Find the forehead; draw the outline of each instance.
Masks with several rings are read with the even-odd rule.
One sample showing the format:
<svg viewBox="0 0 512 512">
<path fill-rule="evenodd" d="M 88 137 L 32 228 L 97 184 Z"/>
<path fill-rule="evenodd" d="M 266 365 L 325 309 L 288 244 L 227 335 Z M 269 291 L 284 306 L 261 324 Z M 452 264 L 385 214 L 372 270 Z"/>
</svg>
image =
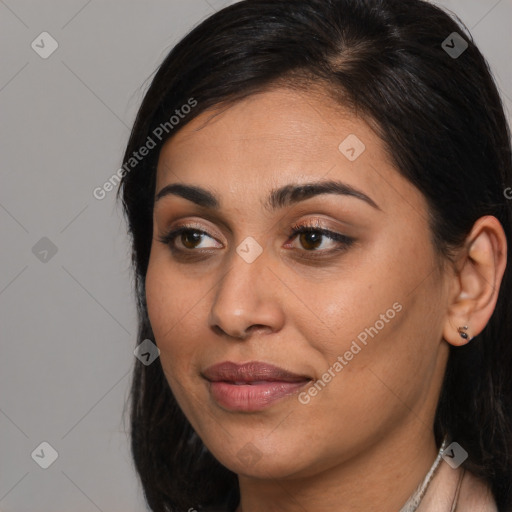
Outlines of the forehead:
<svg viewBox="0 0 512 512">
<path fill-rule="evenodd" d="M 258 148 L 262 159 L 273 153 L 274 158 L 278 156 L 274 150 L 296 152 L 302 155 L 318 156 L 320 152 L 325 156 L 338 156 L 338 145 L 348 133 L 357 132 L 362 140 L 371 138 L 373 143 L 380 143 L 376 136 L 366 124 L 347 110 L 337 105 L 325 94 L 321 94 L 314 90 L 310 93 L 288 89 L 274 89 L 261 93 L 255 94 L 235 103 L 204 112 L 183 127 L 163 148 L 172 150 L 172 158 L 177 158 L 191 146 L 200 146 L 211 151 L 220 145 L 224 151 L 229 150 L 233 153 L 237 150 Z"/>
<path fill-rule="evenodd" d="M 210 111 L 204 112 L 181 128 L 163 147 L 160 155 L 157 177 L 157 190 L 170 182 L 184 182 L 205 185 L 223 195 L 227 192 L 263 196 L 266 190 L 293 182 L 297 183 L 321 179 L 341 179 L 349 185 L 362 189 L 382 205 L 396 198 L 386 197 L 386 193 L 398 189 L 412 187 L 395 169 L 382 141 L 364 120 L 338 105 L 326 94 L 285 89 L 276 89 L 250 96 L 233 104 Z"/>
</svg>

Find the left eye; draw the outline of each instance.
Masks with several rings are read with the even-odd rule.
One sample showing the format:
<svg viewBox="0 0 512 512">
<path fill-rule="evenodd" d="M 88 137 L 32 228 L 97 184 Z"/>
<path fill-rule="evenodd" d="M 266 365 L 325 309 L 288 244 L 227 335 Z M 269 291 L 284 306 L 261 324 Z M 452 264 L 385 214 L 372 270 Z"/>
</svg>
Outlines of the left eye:
<svg viewBox="0 0 512 512">
<path fill-rule="evenodd" d="M 316 252 L 318 249 L 325 250 L 335 249 L 340 247 L 345 248 L 349 246 L 353 241 L 353 239 L 339 233 L 320 228 L 303 226 L 293 230 L 291 239 L 297 238 L 303 248 L 310 252 Z"/>
</svg>

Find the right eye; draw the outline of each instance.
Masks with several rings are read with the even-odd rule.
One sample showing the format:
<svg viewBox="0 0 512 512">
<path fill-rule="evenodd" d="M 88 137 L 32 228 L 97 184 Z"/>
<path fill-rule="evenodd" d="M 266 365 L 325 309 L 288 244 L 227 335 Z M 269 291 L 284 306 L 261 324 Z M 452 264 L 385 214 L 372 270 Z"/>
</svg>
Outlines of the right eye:
<svg viewBox="0 0 512 512">
<path fill-rule="evenodd" d="M 169 246 L 172 251 L 192 251 L 196 249 L 206 249 L 217 248 L 219 247 L 218 242 L 205 231 L 185 226 L 172 230 L 159 238 L 159 241 Z M 201 245 L 205 237 L 215 242 L 213 245 Z"/>
</svg>

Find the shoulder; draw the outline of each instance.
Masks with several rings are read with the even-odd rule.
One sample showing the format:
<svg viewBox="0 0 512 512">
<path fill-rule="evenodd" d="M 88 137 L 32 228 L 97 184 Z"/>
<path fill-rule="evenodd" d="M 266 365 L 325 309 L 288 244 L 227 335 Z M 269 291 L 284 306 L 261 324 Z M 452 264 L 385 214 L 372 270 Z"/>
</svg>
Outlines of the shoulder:
<svg viewBox="0 0 512 512">
<path fill-rule="evenodd" d="M 448 463 L 443 462 L 439 468 L 417 511 L 420 512 L 437 512 L 443 510 L 454 512 L 499 512 L 490 488 L 486 482 L 461 466 L 453 470 Z"/>
<path fill-rule="evenodd" d="M 461 485 L 458 504 L 456 511 L 479 512 L 498 512 L 497 506 L 489 486 L 485 481 L 466 470 Z"/>
</svg>

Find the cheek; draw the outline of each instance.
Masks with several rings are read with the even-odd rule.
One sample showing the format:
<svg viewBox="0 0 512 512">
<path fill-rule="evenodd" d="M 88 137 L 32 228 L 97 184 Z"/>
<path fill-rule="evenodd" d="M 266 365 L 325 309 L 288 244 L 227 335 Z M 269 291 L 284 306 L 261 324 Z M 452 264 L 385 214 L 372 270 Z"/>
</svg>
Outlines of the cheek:
<svg viewBox="0 0 512 512">
<path fill-rule="evenodd" d="M 337 317 L 333 312 L 329 341 L 316 349 L 323 351 L 328 367 L 320 380 L 329 380 L 329 384 L 318 393 L 318 398 L 311 399 L 311 405 L 327 412 L 326 421 L 336 430 L 336 424 L 331 418 L 342 418 L 349 431 L 356 430 L 362 419 L 384 424 L 422 405 L 428 394 L 437 368 L 438 353 L 442 330 L 442 317 L 438 305 L 442 303 L 439 285 L 433 276 L 423 281 L 412 294 L 407 284 L 398 280 L 388 288 L 379 286 L 370 294 L 370 286 L 361 294 L 353 293 L 351 300 L 344 303 L 344 311 Z M 360 295 L 370 297 L 365 302 Z M 352 411 L 350 417 L 345 414 L 348 410 Z"/>
<path fill-rule="evenodd" d="M 151 326 L 157 342 L 162 339 L 164 333 L 172 330 L 172 326 L 176 323 L 177 317 L 176 307 L 179 302 L 177 299 L 177 294 L 172 292 L 173 288 L 162 264 L 159 264 L 158 260 L 151 255 L 145 282 L 147 308 Z"/>
<path fill-rule="evenodd" d="M 324 353 L 330 361 L 349 350 L 352 342 L 357 339 L 362 346 L 373 339 L 384 338 L 399 329 L 405 310 L 411 309 L 409 292 L 414 288 L 413 280 L 400 270 L 405 263 L 386 260 L 380 251 L 381 257 L 361 263 L 346 271 L 341 272 L 337 277 L 314 287 L 314 293 L 310 293 L 308 300 L 312 314 L 308 314 L 300 320 L 301 330 L 308 333 L 308 339 L 315 350 Z M 392 343 L 393 336 L 387 342 Z"/>
<path fill-rule="evenodd" d="M 148 314 L 155 338 L 155 342 L 161 351 L 161 358 L 164 368 L 181 373 L 197 349 L 191 341 L 199 338 L 195 331 L 199 331 L 201 310 L 201 291 L 198 287 L 182 286 L 179 272 L 170 270 L 169 265 L 161 255 L 151 256 L 145 283 Z"/>
<path fill-rule="evenodd" d="M 204 325 L 204 307 L 200 287 L 182 286 L 180 273 L 172 270 L 166 260 L 158 255 L 151 256 L 146 279 L 146 295 L 148 315 L 155 338 L 155 342 L 160 351 L 160 360 L 165 377 L 179 405 L 188 418 L 193 418 L 195 413 L 194 404 L 200 390 L 197 389 L 197 368 L 193 367 L 193 362 L 198 360 L 201 349 L 198 340 L 205 339 L 200 333 L 201 318 Z"/>
<path fill-rule="evenodd" d="M 307 334 L 308 341 L 325 370 L 344 377 L 331 378 L 323 372 L 324 377 L 332 382 L 333 399 L 341 393 L 350 402 L 350 397 L 359 396 L 353 407 L 362 406 L 360 390 L 365 389 L 365 397 L 375 405 L 387 398 L 392 399 L 392 394 L 380 380 L 379 376 L 392 389 L 402 389 L 405 398 L 411 398 L 423 389 L 422 376 L 428 381 L 435 364 L 437 347 L 441 338 L 442 326 L 442 288 L 433 271 L 436 263 L 432 252 L 424 249 L 425 245 L 417 237 L 412 243 L 401 243 L 400 251 L 390 243 L 381 244 L 379 248 L 368 252 L 368 258 L 343 274 L 342 278 L 316 287 L 309 304 L 315 304 L 316 322 L 303 320 L 300 329 Z M 366 393 L 374 380 L 376 384 L 375 392 Z M 417 383 L 416 389 L 412 384 Z"/>
</svg>

